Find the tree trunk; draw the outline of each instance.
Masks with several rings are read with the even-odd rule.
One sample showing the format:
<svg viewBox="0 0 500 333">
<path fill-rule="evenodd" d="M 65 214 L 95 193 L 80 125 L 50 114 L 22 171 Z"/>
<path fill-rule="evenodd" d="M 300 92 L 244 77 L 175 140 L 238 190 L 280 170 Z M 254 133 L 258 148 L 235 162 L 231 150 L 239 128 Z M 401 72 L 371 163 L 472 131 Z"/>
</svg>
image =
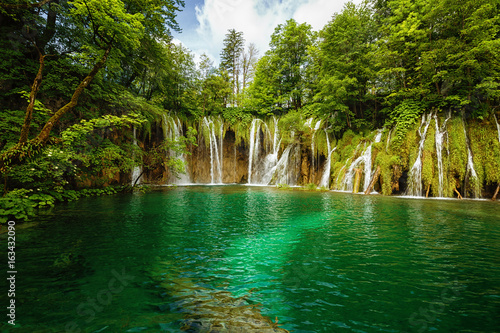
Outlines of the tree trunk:
<svg viewBox="0 0 500 333">
<path fill-rule="evenodd" d="M 19 144 L 23 144 L 27 142 L 33 113 L 37 93 L 41 85 L 43 77 L 44 64 L 44 60 L 45 56 L 38 50 L 39 54 L 39 69 L 32 86 L 29 98 L 29 103 L 26 112 L 25 117 L 20 136 Z"/>
<path fill-rule="evenodd" d="M 81 94 L 84 90 L 91 82 L 95 76 L 104 65 L 106 62 L 112 47 L 112 44 L 110 43 L 104 54 L 99 61 L 95 64 L 93 68 L 87 76 L 78 86 L 72 96 L 71 101 L 59 109 L 46 123 L 36 138 L 29 141 L 22 142 L 22 131 L 20 142 L 0 156 L 0 171 L 4 173 L 6 165 L 11 165 L 20 164 L 25 155 L 30 155 L 34 149 L 38 149 L 45 145 L 50 137 L 50 133 L 55 124 L 59 121 L 61 117 L 77 105 L 78 99 Z M 29 131 L 29 125 L 26 130 L 25 130 L 23 125 L 23 130 L 25 131 Z M 27 112 L 27 116 L 31 117 L 28 110 Z"/>
<path fill-rule="evenodd" d="M 495 192 L 492 198 L 492 201 L 496 201 L 497 196 L 500 190 L 500 182 L 499 182 Z"/>
<path fill-rule="evenodd" d="M 367 189 L 364 193 L 365 195 L 369 195 L 371 192 L 380 175 L 381 171 L 381 169 L 380 164 L 377 168 L 375 173 Z"/>
<path fill-rule="evenodd" d="M 426 192 L 426 198 L 428 198 L 431 185 L 432 184 L 428 184 L 428 186 Z"/>
<path fill-rule="evenodd" d="M 106 62 L 112 47 L 112 44 L 109 44 L 104 54 L 100 60 L 96 63 L 91 71 L 87 76 L 78 86 L 72 96 L 70 102 L 65 105 L 58 110 L 47 122 L 39 134 L 32 142 L 33 144 L 38 145 L 45 144 L 49 138 L 50 133 L 54 125 L 59 121 L 61 117 L 76 106 L 78 102 L 80 96 L 84 90 L 91 82 L 95 76 L 104 65 Z"/>
</svg>

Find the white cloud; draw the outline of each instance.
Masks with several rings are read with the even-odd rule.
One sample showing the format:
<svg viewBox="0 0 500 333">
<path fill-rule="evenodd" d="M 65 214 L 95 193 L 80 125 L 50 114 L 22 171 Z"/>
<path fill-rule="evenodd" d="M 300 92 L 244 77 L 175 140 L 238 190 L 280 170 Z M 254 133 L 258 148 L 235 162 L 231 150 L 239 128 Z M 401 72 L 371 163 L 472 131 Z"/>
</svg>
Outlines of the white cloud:
<svg viewBox="0 0 500 333">
<path fill-rule="evenodd" d="M 223 41 L 229 29 L 234 29 L 242 31 L 247 45 L 254 42 L 262 55 L 268 50 L 270 38 L 277 25 L 285 23 L 288 19 L 293 18 L 300 23 L 306 22 L 312 26 L 314 30 L 320 30 L 331 18 L 334 13 L 340 11 L 346 1 L 323 0 L 205 0 L 204 4 L 196 7 L 196 16 L 199 24 L 196 30 L 179 36 L 187 47 L 197 55 L 205 53 L 217 63 L 223 46 Z M 354 1 L 359 4 L 360 0 Z"/>
<path fill-rule="evenodd" d="M 347 1 L 318 0 L 311 0 L 306 3 L 300 6 L 295 13 L 293 18 L 300 23 L 306 22 L 311 25 L 314 30 L 318 31 L 322 29 L 331 19 L 334 14 L 339 12 L 343 10 L 344 5 Z M 362 1 L 354 1 L 354 3 L 358 4 Z"/>
</svg>

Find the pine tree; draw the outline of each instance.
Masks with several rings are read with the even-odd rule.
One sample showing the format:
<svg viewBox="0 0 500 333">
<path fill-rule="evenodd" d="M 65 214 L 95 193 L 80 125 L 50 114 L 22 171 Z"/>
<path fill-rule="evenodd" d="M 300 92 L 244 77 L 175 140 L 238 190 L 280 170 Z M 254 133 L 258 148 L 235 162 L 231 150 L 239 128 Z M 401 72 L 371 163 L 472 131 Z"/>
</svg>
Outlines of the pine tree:
<svg viewBox="0 0 500 333">
<path fill-rule="evenodd" d="M 232 105 L 236 105 L 236 97 L 239 93 L 239 80 L 240 64 L 239 60 L 242 53 L 243 53 L 244 43 L 243 32 L 238 32 L 234 29 L 230 29 L 226 35 L 224 42 L 224 47 L 221 53 L 221 69 L 226 71 L 230 74 L 232 82 L 232 90 L 233 92 L 230 101 Z"/>
</svg>

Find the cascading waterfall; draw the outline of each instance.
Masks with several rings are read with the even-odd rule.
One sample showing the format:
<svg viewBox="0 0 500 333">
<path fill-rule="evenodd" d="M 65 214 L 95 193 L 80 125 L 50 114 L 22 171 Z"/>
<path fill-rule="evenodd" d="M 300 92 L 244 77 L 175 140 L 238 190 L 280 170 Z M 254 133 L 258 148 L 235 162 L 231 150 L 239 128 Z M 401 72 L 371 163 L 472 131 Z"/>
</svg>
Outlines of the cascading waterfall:
<svg viewBox="0 0 500 333">
<path fill-rule="evenodd" d="M 254 161 L 258 159 L 258 155 L 260 151 L 260 128 L 263 121 L 255 117 L 252 122 L 250 130 L 249 154 L 248 173 L 248 183 L 252 185 L 252 172 Z"/>
<path fill-rule="evenodd" d="M 274 176 L 274 171 L 278 162 L 278 157 L 279 147 L 281 143 L 281 139 L 279 139 L 279 135 L 278 120 L 276 117 L 273 117 L 274 127 L 274 133 L 272 133 L 272 151 L 266 155 L 263 165 L 262 176 L 260 183 L 264 185 L 268 185 L 272 180 L 273 174 Z M 270 133 L 270 131 L 267 132 Z"/>
<path fill-rule="evenodd" d="M 332 153 L 336 150 L 336 147 L 332 149 L 327 131 L 325 130 L 327 145 L 327 151 L 328 149 L 327 159 L 324 168 L 322 177 L 319 184 L 320 187 L 329 188 L 329 184 L 331 173 L 331 157 Z"/>
<path fill-rule="evenodd" d="M 222 153 L 223 129 L 223 122 L 219 120 L 219 140 L 217 140 L 216 129 L 216 125 L 213 120 L 204 116 L 202 125 L 207 129 L 209 138 L 210 162 L 210 166 L 211 184 L 221 184 L 222 182 L 223 169 L 222 164 Z"/>
<path fill-rule="evenodd" d="M 133 186 L 137 184 L 140 184 L 142 179 L 142 165 L 137 165 L 139 166 L 134 166 L 131 177 L 131 186 Z M 137 147 L 136 129 L 134 126 L 133 131 L 133 145 Z M 134 156 L 135 158 L 135 154 L 134 152 Z"/>
<path fill-rule="evenodd" d="M 366 191 L 370 183 L 372 176 L 372 161 L 371 163 L 372 155 L 372 144 L 370 144 L 364 151 L 362 155 L 357 158 L 350 166 L 345 176 L 342 189 L 345 191 L 354 191 L 354 179 L 357 167 L 362 164 L 364 165 L 364 180 L 363 191 Z M 378 132 L 375 138 L 374 142 L 378 143 L 381 140 L 383 129 L 377 131 Z"/>
<path fill-rule="evenodd" d="M 300 160 L 300 146 L 296 144 L 290 144 L 284 151 L 281 157 L 274 168 L 272 168 L 270 172 L 275 180 L 275 185 L 281 184 L 285 184 L 293 186 L 297 184 L 298 163 Z"/>
<path fill-rule="evenodd" d="M 499 124 L 495 114 L 494 113 L 494 118 L 496 123 L 498 135 L 498 139 L 500 143 L 500 124 Z"/>
<path fill-rule="evenodd" d="M 339 171 L 336 180 L 336 189 L 339 190 L 340 190 L 339 183 L 340 176 L 342 175 L 342 171 L 347 168 L 348 165 L 350 165 L 349 163 L 351 160 L 351 158 L 348 158 L 343 166 Z M 344 180 L 345 176 L 345 174 L 343 178 Z M 356 149 L 357 151 L 357 148 Z"/>
<path fill-rule="evenodd" d="M 445 137 L 447 137 L 446 123 L 448 122 L 451 117 L 451 112 L 440 127 L 439 127 L 437 114 L 434 115 L 436 132 L 435 135 L 436 153 L 438 168 L 438 179 L 439 181 L 438 196 L 443 198 L 444 194 L 443 186 L 444 180 L 444 169 L 443 165 L 442 152 L 443 144 Z"/>
<path fill-rule="evenodd" d="M 420 137 L 419 149 L 416 161 L 415 162 L 410 170 L 409 175 L 409 185 L 407 195 L 412 196 L 422 196 L 423 192 L 422 183 L 422 157 L 427 131 L 429 127 L 432 117 L 432 111 L 426 117 L 425 113 L 422 117 L 421 125 L 418 130 Z"/>
<path fill-rule="evenodd" d="M 473 181 L 473 192 L 474 198 L 478 198 L 480 194 L 479 180 L 476 172 L 474 166 L 473 159 L 467 134 L 465 121 L 464 120 L 464 114 L 462 114 L 462 120 L 465 139 L 468 157 L 467 160 L 467 168 L 465 182 L 465 187 L 463 195 L 464 199 L 467 194 L 467 184 L 469 181 L 469 174 Z"/>
<path fill-rule="evenodd" d="M 182 123 L 178 117 L 168 116 L 164 114 L 163 117 L 164 127 L 163 125 L 165 141 L 166 140 L 174 143 L 179 141 L 183 134 L 182 131 Z M 169 158 L 175 158 L 179 160 L 184 164 L 185 168 L 184 173 L 180 173 L 177 177 L 172 177 L 171 182 L 175 184 L 188 184 L 192 183 L 189 174 L 188 165 L 185 158 L 184 154 L 178 152 L 170 148 L 167 153 Z"/>
<path fill-rule="evenodd" d="M 312 170 L 315 170 L 315 163 L 316 159 L 315 148 L 315 140 L 316 134 L 321 125 L 321 120 L 317 121 L 314 127 L 312 126 L 313 120 L 313 118 L 309 118 L 305 125 L 309 127 L 312 131 L 311 148 L 311 155 L 312 159 L 311 160 L 312 166 Z"/>
<path fill-rule="evenodd" d="M 388 135 L 386 143 L 386 150 L 385 148 L 386 152 L 387 152 L 389 148 L 390 141 L 392 134 L 393 131 L 395 127 L 391 128 L 388 134 Z"/>
<path fill-rule="evenodd" d="M 278 161 L 278 156 L 279 146 L 281 142 L 279 138 L 278 119 L 273 116 L 274 127 L 274 131 L 271 131 L 267 123 L 257 118 L 253 120 L 250 128 L 248 178 L 248 183 L 256 185 L 268 185 L 271 181 L 274 175 Z M 265 153 L 264 159 L 259 159 L 263 152 Z M 261 131 L 263 134 L 263 142 L 261 139 Z"/>
</svg>

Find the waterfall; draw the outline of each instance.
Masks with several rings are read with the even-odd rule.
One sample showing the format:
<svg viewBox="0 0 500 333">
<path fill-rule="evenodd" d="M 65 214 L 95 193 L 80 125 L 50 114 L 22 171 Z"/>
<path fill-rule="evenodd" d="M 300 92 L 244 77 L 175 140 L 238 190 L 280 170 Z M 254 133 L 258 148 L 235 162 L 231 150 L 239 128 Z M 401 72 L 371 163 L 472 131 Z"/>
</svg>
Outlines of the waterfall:
<svg viewBox="0 0 500 333">
<path fill-rule="evenodd" d="M 267 123 L 257 118 L 253 120 L 250 128 L 248 178 L 248 184 L 267 185 L 270 183 L 274 175 L 278 161 L 278 154 L 281 141 L 279 138 L 278 119 L 273 116 L 274 131 L 271 131 Z M 265 155 L 264 159 L 259 159 L 259 156 L 262 156 L 263 151 Z M 261 142 L 261 133 L 263 133 L 263 142 Z"/>
<path fill-rule="evenodd" d="M 133 167 L 131 178 L 131 186 L 133 186 L 136 184 L 140 184 L 142 180 L 142 165 L 138 165 Z M 133 145 L 137 147 L 136 129 L 134 126 L 133 131 Z M 134 153 L 134 158 L 135 156 L 135 151 Z"/>
<path fill-rule="evenodd" d="M 278 120 L 276 117 L 273 117 L 274 126 L 274 130 L 273 134 L 268 131 L 269 135 L 272 135 L 272 150 L 266 156 L 263 163 L 262 168 L 260 184 L 267 185 L 271 182 L 278 162 L 278 157 L 279 147 L 281 143 L 281 139 L 279 139 L 279 135 Z"/>
<path fill-rule="evenodd" d="M 331 157 L 332 153 L 336 150 L 336 147 L 332 149 L 331 150 L 331 146 L 328 134 L 325 128 L 325 130 L 327 145 L 328 154 L 326 162 L 324 168 L 322 177 L 320 181 L 319 186 L 322 187 L 329 188 L 329 183 L 331 175 Z"/>
<path fill-rule="evenodd" d="M 388 134 L 387 140 L 386 143 L 386 152 L 388 151 L 391 137 L 393 131 L 395 127 L 391 128 Z"/>
<path fill-rule="evenodd" d="M 182 128 L 182 124 L 179 118 L 164 114 L 163 117 L 163 124 L 164 138 L 169 142 L 174 145 L 178 143 L 183 135 Z M 170 182 L 176 184 L 188 184 L 192 183 L 189 174 L 188 165 L 185 158 L 184 154 L 180 153 L 174 149 L 169 148 L 167 155 L 168 158 L 174 158 L 179 160 L 183 163 L 184 167 L 184 171 L 175 177 L 170 178 Z"/>
<path fill-rule="evenodd" d="M 465 117 L 463 113 L 462 114 L 462 120 L 465 139 L 468 157 L 467 160 L 467 168 L 466 173 L 464 194 L 463 197 L 465 198 L 467 194 L 467 187 L 469 173 L 474 182 L 473 184 L 474 198 L 478 198 L 480 195 L 479 179 L 475 170 L 469 141 L 466 130 L 466 126 L 464 118 Z"/>
<path fill-rule="evenodd" d="M 223 133 L 223 123 L 219 118 L 219 141 L 217 140 L 216 129 L 216 125 L 213 120 L 204 116 L 202 125 L 207 129 L 208 133 L 209 140 L 210 160 L 210 166 L 211 184 L 221 184 L 222 182 L 223 169 L 222 165 L 223 159 L 222 151 Z"/>
<path fill-rule="evenodd" d="M 419 149 L 418 153 L 417 158 L 409 173 L 409 185 L 407 195 L 412 196 L 422 196 L 422 189 L 422 157 L 426 136 L 427 131 L 431 121 L 432 115 L 431 111 L 426 117 L 425 113 L 422 117 L 421 124 L 418 130 L 420 137 Z"/>
<path fill-rule="evenodd" d="M 362 164 L 364 165 L 364 180 L 363 191 L 366 191 L 370 183 L 372 176 L 372 142 L 364 151 L 362 155 L 357 158 L 350 166 L 347 172 L 343 182 L 343 187 L 342 187 L 344 191 L 353 191 L 358 189 L 354 189 L 354 178 L 356 171 L 357 167 Z M 374 142 L 376 143 L 380 142 L 382 135 L 383 129 L 380 129 L 375 137 Z"/>
<path fill-rule="evenodd" d="M 262 120 L 255 118 L 252 122 L 250 130 L 249 154 L 248 173 L 248 183 L 252 185 L 252 172 L 254 160 L 257 160 L 260 149 L 260 129 Z"/>
<path fill-rule="evenodd" d="M 274 176 L 276 185 L 281 184 L 285 184 L 293 186 L 297 184 L 297 178 L 298 168 L 300 160 L 300 145 L 294 144 L 290 144 L 283 152 L 282 156 L 277 163 L 275 167 L 270 170 L 270 174 Z"/>
<path fill-rule="evenodd" d="M 336 180 L 336 189 L 339 190 L 340 190 L 339 184 L 339 180 L 340 176 L 341 175 L 343 170 L 347 168 L 351 159 L 352 158 L 348 158 L 346 162 L 343 167 L 339 170 Z M 344 180 L 345 178 L 345 174 L 343 178 Z"/>
<path fill-rule="evenodd" d="M 500 124 L 499 124 L 495 114 L 494 113 L 494 117 L 497 128 L 498 134 L 498 139 L 500 143 Z"/>
<path fill-rule="evenodd" d="M 439 127 L 437 114 L 434 115 L 436 132 L 435 135 L 436 152 L 438 168 L 438 179 L 439 181 L 438 196 L 443 198 L 444 194 L 443 186 L 444 180 L 444 172 L 442 156 L 442 151 L 444 139 L 447 134 L 446 128 L 446 124 L 451 117 L 451 111 L 450 113 L 441 126 Z"/>
<path fill-rule="evenodd" d="M 311 160 L 313 173 L 315 169 L 315 159 L 316 161 L 315 154 L 315 137 L 317 132 L 321 125 L 321 122 L 323 121 L 319 120 L 317 121 L 314 127 L 312 127 L 313 118 L 309 118 L 305 125 L 309 127 L 313 132 L 312 134 L 311 145 L 311 155 L 312 159 Z"/>
</svg>

